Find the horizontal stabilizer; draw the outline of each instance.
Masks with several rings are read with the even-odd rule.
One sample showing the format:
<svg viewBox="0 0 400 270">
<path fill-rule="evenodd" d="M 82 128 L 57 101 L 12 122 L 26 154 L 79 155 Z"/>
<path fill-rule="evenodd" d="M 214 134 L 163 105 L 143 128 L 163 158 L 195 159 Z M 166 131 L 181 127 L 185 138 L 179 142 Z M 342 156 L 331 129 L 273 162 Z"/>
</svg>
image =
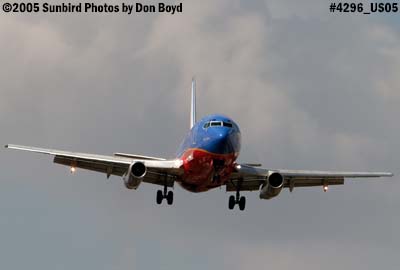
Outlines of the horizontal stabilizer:
<svg viewBox="0 0 400 270">
<path fill-rule="evenodd" d="M 253 167 L 260 167 L 263 165 L 259 163 L 246 163 L 244 164 L 240 164 L 243 165 Z"/>
<path fill-rule="evenodd" d="M 155 160 L 162 161 L 166 160 L 166 159 L 154 157 L 149 156 L 137 155 L 133 154 L 119 153 L 114 153 L 114 156 L 117 156 L 122 157 L 135 159 L 148 160 Z"/>
</svg>

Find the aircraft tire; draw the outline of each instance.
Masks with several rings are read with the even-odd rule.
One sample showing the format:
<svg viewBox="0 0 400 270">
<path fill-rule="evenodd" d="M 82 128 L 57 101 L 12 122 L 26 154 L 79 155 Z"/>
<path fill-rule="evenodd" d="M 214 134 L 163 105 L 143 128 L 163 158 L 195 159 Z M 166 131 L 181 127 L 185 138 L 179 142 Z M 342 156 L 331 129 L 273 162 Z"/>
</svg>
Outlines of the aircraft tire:
<svg viewBox="0 0 400 270">
<path fill-rule="evenodd" d="M 170 190 L 167 194 L 166 198 L 167 200 L 168 205 L 172 205 L 173 201 L 173 192 L 171 191 Z"/>
<path fill-rule="evenodd" d="M 229 198 L 229 202 L 228 206 L 231 211 L 234 207 L 236 202 L 235 203 L 235 198 L 232 194 Z"/>
<path fill-rule="evenodd" d="M 163 195 L 161 190 L 158 190 L 157 193 L 156 200 L 157 204 L 161 204 L 163 199 Z"/>
<path fill-rule="evenodd" d="M 240 199 L 238 205 L 239 203 L 239 209 L 242 211 L 245 209 L 246 199 L 243 195 Z"/>
</svg>

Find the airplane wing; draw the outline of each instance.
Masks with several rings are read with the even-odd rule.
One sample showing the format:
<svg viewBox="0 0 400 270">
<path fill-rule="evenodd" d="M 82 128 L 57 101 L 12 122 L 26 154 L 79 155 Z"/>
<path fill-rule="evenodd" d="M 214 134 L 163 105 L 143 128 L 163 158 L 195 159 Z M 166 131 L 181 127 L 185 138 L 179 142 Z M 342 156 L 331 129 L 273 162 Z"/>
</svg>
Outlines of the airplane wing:
<svg viewBox="0 0 400 270">
<path fill-rule="evenodd" d="M 256 190 L 260 190 L 260 187 L 266 184 L 268 176 L 274 173 L 278 173 L 284 177 L 283 187 L 288 188 L 292 191 L 295 187 L 309 187 L 318 186 L 339 185 L 344 185 L 344 178 L 362 178 L 385 177 L 390 177 L 394 174 L 386 172 L 347 172 L 325 171 L 299 170 L 273 169 L 265 169 L 247 165 L 245 164 L 240 164 L 236 165 L 236 172 L 233 173 L 231 177 L 231 181 L 226 184 L 226 191 L 236 191 L 240 185 L 240 190 L 245 190 L 249 191 Z"/>
<path fill-rule="evenodd" d="M 160 185 L 164 185 L 166 182 L 168 187 L 172 187 L 176 178 L 182 173 L 181 170 L 182 160 L 166 160 L 159 158 L 148 157 L 146 156 L 132 155 L 117 153 L 113 156 L 102 155 L 72 152 L 18 145 L 7 144 L 6 148 L 26 151 L 51 155 L 54 156 L 53 162 L 59 164 L 69 166 L 72 168 L 79 168 L 104 173 L 107 175 L 107 179 L 110 175 L 122 176 L 126 174 L 130 165 L 136 162 L 141 162 L 146 166 L 147 172 L 143 179 L 144 182 Z"/>
</svg>

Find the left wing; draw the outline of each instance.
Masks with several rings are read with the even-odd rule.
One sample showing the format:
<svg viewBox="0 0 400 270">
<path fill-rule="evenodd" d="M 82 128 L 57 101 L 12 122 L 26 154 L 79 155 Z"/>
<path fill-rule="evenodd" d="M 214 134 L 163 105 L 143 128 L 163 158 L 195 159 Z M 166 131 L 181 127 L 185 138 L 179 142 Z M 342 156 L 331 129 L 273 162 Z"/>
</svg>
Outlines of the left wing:
<svg viewBox="0 0 400 270">
<path fill-rule="evenodd" d="M 344 178 L 361 178 L 384 177 L 390 177 L 394 174 L 387 172 L 347 172 L 325 171 L 297 170 L 268 169 L 258 168 L 244 164 L 238 164 L 236 167 L 236 172 L 232 174 L 231 181 L 226 186 L 227 191 L 236 191 L 237 189 L 250 191 L 255 190 L 260 190 L 260 187 L 266 185 L 268 182 L 268 177 L 274 173 L 281 175 L 284 179 L 283 183 L 283 187 L 290 188 L 290 192 L 296 187 L 303 187 L 322 186 L 326 187 L 329 185 L 344 185 Z"/>
<path fill-rule="evenodd" d="M 114 156 L 101 155 L 84 153 L 72 152 L 34 147 L 10 144 L 5 146 L 6 148 L 26 151 L 51 155 L 54 156 L 53 162 L 56 163 L 76 168 L 76 167 L 88 170 L 104 173 L 108 176 L 113 175 L 122 176 L 126 174 L 132 163 L 139 162 L 144 164 L 147 170 L 146 174 L 143 178 L 143 182 L 161 185 L 173 186 L 175 179 L 180 176 L 182 172 L 181 168 L 182 162 L 181 160 L 168 160 L 144 156 L 124 154 L 118 153 Z"/>
</svg>

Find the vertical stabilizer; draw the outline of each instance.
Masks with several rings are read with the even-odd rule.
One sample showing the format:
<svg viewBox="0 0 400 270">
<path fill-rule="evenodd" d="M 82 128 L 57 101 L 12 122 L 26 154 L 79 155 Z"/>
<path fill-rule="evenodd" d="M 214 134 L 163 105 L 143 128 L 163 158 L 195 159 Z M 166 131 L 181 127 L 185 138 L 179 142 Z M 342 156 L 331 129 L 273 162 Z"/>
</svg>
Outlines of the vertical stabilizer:
<svg viewBox="0 0 400 270">
<path fill-rule="evenodd" d="M 190 124 L 190 128 L 192 128 L 196 122 L 196 82 L 194 77 L 192 80 L 191 97 L 191 113 Z"/>
</svg>

